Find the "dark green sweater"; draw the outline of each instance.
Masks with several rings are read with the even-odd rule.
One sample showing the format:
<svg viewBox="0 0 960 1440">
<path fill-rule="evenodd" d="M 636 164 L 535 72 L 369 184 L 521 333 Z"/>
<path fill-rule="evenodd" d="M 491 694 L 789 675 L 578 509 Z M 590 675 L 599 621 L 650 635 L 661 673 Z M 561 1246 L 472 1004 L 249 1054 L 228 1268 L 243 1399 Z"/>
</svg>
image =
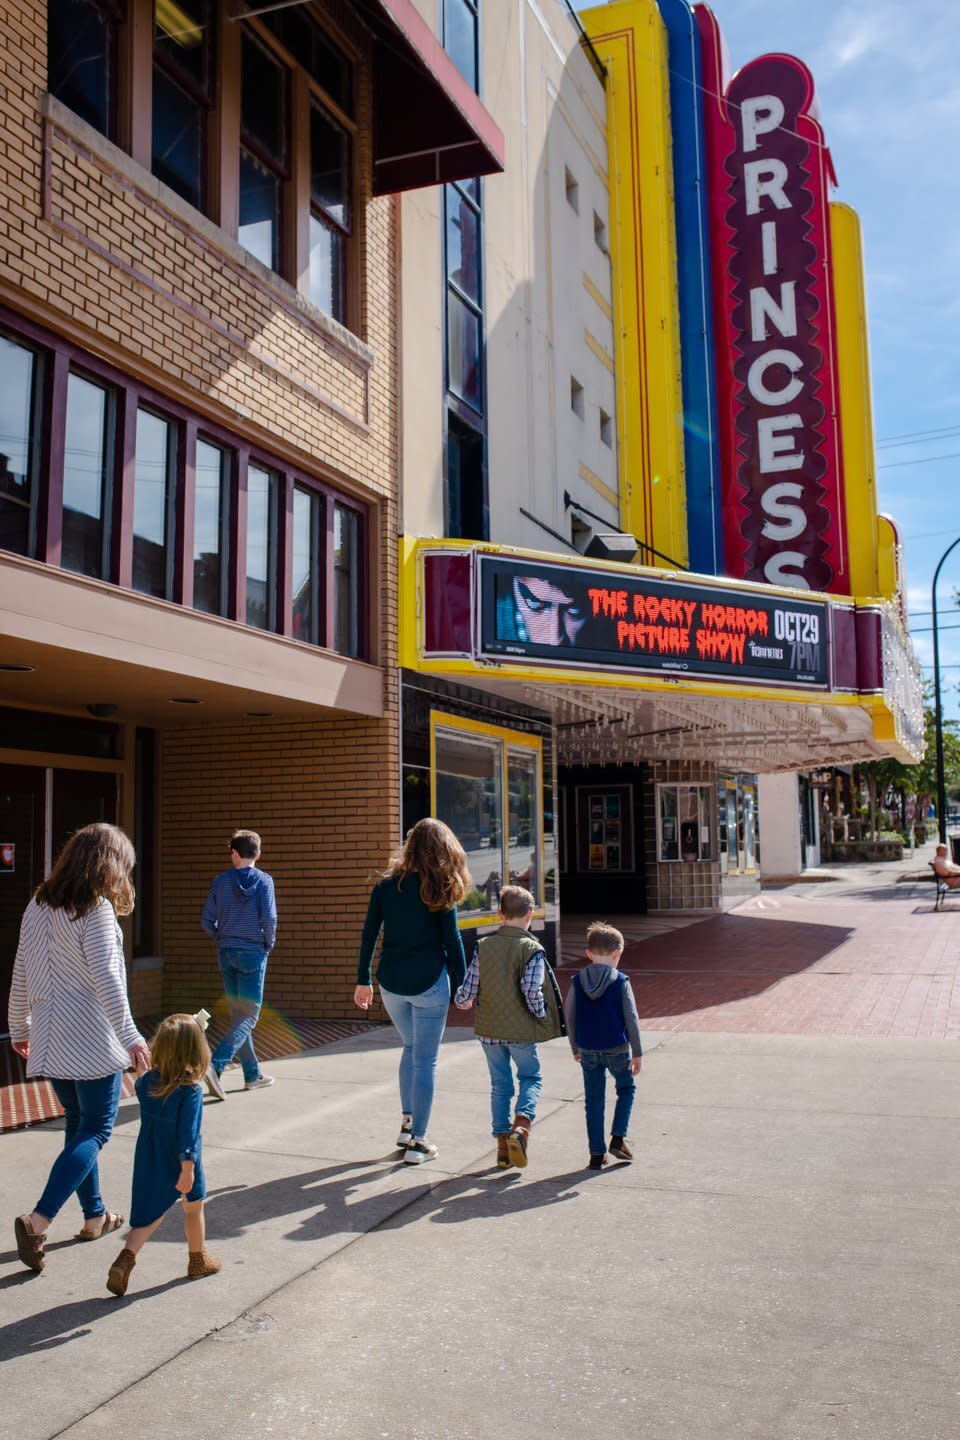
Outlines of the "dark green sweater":
<svg viewBox="0 0 960 1440">
<path fill-rule="evenodd" d="M 377 974 L 377 981 L 384 990 L 401 995 L 418 995 L 429 989 L 438 979 L 446 962 L 453 991 L 463 980 L 466 967 L 464 950 L 457 923 L 457 909 L 441 912 L 430 912 L 420 897 L 418 875 L 408 874 L 400 885 L 396 877 L 384 878 L 373 887 L 362 934 L 356 983 L 363 985 L 371 984 L 371 965 L 378 936 L 383 929 L 383 940 Z"/>
</svg>

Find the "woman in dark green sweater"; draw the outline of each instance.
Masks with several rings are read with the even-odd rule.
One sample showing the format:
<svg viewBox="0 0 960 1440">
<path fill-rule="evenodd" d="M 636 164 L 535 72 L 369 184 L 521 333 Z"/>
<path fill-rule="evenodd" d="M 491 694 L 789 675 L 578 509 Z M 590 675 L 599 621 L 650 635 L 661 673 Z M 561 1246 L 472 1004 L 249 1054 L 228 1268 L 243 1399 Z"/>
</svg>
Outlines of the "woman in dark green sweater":
<svg viewBox="0 0 960 1440">
<path fill-rule="evenodd" d="M 371 963 L 381 929 L 383 937 L 377 975 L 383 1002 L 403 1041 L 399 1070 L 402 1122 L 398 1141 L 406 1163 L 417 1164 L 436 1157 L 437 1149 L 426 1137 L 433 1100 L 437 1061 L 452 991 L 462 982 L 465 972 L 465 956 L 457 921 L 457 908 L 472 886 L 465 852 L 453 832 L 442 822 L 428 817 L 415 825 L 373 889 L 362 934 L 354 1003 L 366 1010 L 372 1002 Z"/>
</svg>

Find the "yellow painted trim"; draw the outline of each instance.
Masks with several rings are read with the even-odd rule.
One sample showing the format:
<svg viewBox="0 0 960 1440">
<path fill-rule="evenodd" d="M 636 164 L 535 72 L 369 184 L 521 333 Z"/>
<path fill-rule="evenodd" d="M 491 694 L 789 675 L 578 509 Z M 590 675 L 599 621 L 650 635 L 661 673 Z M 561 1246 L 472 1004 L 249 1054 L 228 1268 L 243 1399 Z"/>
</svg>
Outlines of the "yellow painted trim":
<svg viewBox="0 0 960 1440">
<path fill-rule="evenodd" d="M 611 374 L 615 374 L 615 367 L 613 358 L 604 348 L 601 343 L 586 329 L 584 335 L 585 342 L 589 348 Z"/>
<path fill-rule="evenodd" d="M 835 309 L 841 432 L 850 589 L 859 594 L 881 594 L 878 574 L 878 541 L 876 483 L 866 309 L 860 222 L 856 212 L 846 204 L 833 202 L 829 205 L 832 260 L 832 279 Z"/>
<path fill-rule="evenodd" d="M 616 509 L 619 499 L 617 492 L 581 462 L 579 466 L 579 476 Z"/>
<path fill-rule="evenodd" d="M 529 751 L 535 755 L 537 771 L 536 783 L 538 824 L 537 831 L 537 853 L 541 892 L 545 889 L 544 858 L 545 854 L 543 802 L 544 778 L 542 737 L 470 719 L 441 710 L 431 709 L 429 720 L 430 787 L 430 812 L 437 817 L 437 786 L 436 733 L 438 729 L 457 731 L 497 740 L 501 743 L 501 834 L 509 846 L 509 801 L 508 778 L 510 749 Z M 490 918 L 497 911 L 485 911 L 479 916 L 470 917 L 460 922 L 462 928 L 472 928 L 490 923 Z M 542 903 L 534 910 L 534 918 L 545 918 L 545 909 Z"/>
<path fill-rule="evenodd" d="M 902 584 L 900 547 L 896 531 L 889 518 L 880 514 L 877 518 L 877 571 L 878 593 L 883 596 L 892 599 L 899 595 Z"/>
<path fill-rule="evenodd" d="M 585 272 L 582 277 L 583 286 L 587 292 L 607 318 L 612 321 L 613 317 L 613 311 L 612 307 L 589 276 Z"/>
<path fill-rule="evenodd" d="M 607 70 L 607 107 L 610 162 L 610 250 L 613 274 L 618 446 L 622 525 L 640 539 L 684 566 L 688 559 L 677 273 L 669 110 L 667 35 L 655 0 L 623 0 L 580 12 L 580 18 Z"/>
</svg>

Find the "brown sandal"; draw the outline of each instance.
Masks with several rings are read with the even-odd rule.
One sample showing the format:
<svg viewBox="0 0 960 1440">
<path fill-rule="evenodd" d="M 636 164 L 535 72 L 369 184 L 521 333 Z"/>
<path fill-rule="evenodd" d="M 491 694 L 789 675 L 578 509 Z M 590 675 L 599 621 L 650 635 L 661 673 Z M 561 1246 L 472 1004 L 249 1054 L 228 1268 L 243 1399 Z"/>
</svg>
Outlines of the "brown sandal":
<svg viewBox="0 0 960 1440">
<path fill-rule="evenodd" d="M 44 1251 L 45 1237 L 34 1232 L 27 1214 L 16 1217 L 15 1224 L 15 1233 L 18 1256 L 26 1267 L 38 1273 L 45 1267 L 46 1259 Z"/>
<path fill-rule="evenodd" d="M 121 1214 L 117 1214 L 106 1210 L 101 1218 L 103 1223 L 98 1231 L 91 1232 L 81 1229 L 73 1238 L 78 1241 L 87 1242 L 94 1241 L 120 1228 L 125 1222 L 125 1217 Z"/>
</svg>

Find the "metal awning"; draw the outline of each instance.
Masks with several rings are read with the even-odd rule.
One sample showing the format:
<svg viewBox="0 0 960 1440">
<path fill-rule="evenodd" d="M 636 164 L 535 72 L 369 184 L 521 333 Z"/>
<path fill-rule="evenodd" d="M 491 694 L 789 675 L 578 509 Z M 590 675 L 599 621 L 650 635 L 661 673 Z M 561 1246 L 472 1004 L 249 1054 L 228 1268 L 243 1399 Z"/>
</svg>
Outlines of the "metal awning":
<svg viewBox="0 0 960 1440">
<path fill-rule="evenodd" d="M 413 0 L 353 0 L 374 36 L 374 194 L 387 194 L 500 172 L 504 169 L 504 136 L 413 4 Z"/>
</svg>

